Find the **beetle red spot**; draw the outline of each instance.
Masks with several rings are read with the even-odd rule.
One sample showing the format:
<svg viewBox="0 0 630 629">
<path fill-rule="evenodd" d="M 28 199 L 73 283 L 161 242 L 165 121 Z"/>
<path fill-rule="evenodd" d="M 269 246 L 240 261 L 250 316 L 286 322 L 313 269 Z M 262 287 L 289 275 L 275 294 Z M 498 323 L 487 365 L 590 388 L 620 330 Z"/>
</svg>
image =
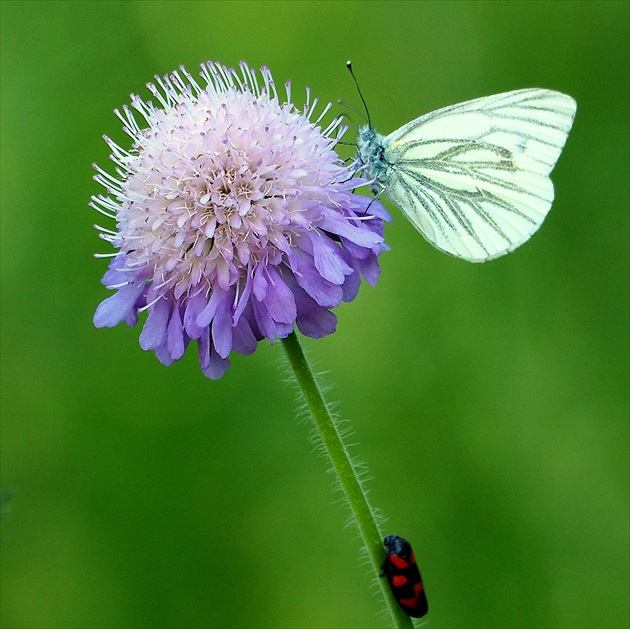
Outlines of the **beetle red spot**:
<svg viewBox="0 0 630 629">
<path fill-rule="evenodd" d="M 396 555 L 389 555 L 388 559 L 396 568 L 401 569 L 405 569 L 409 566 L 409 562 L 408 562 L 404 559 L 403 558 Z"/>
<path fill-rule="evenodd" d="M 396 575 L 392 577 L 392 585 L 397 586 L 395 587 L 400 587 L 404 585 L 408 582 L 408 580 L 405 576 L 401 575 Z"/>
<path fill-rule="evenodd" d="M 419 593 L 417 593 L 414 597 L 410 598 L 402 599 L 402 598 L 398 600 L 399 604 L 403 606 L 408 608 L 413 609 L 417 606 L 419 599 Z"/>
</svg>

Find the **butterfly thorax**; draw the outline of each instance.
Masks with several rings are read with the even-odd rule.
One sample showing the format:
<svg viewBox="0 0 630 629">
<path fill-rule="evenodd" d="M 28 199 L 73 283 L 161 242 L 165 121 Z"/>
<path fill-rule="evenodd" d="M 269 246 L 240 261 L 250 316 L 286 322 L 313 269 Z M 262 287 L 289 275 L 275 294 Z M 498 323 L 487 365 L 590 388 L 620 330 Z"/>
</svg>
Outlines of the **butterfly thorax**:
<svg viewBox="0 0 630 629">
<path fill-rule="evenodd" d="M 370 125 L 366 125 L 358 129 L 357 148 L 357 158 L 360 164 L 363 168 L 362 173 L 369 179 L 375 180 L 379 185 L 372 187 L 379 190 L 387 184 L 388 176 L 390 165 L 386 160 L 384 156 L 385 149 L 384 144 L 385 137 L 377 132 Z"/>
</svg>

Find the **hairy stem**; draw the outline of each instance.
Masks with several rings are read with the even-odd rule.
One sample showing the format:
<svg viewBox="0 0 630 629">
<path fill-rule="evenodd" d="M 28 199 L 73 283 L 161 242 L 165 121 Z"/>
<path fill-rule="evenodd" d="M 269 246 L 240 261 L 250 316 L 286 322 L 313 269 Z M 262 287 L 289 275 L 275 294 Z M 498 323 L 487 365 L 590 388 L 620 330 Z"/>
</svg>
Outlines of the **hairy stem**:
<svg viewBox="0 0 630 629">
<path fill-rule="evenodd" d="M 332 463 L 332 467 L 359 529 L 364 544 L 376 579 L 379 584 L 394 626 L 398 628 L 408 628 L 413 627 L 412 621 L 399 607 L 393 598 L 386 580 L 380 577 L 382 563 L 385 557 L 381 533 L 377 525 L 374 512 L 368 501 L 366 493 L 336 423 L 331 414 L 303 352 L 296 334 L 292 333 L 282 341 L 299 387 L 312 417 L 318 434 Z"/>
</svg>

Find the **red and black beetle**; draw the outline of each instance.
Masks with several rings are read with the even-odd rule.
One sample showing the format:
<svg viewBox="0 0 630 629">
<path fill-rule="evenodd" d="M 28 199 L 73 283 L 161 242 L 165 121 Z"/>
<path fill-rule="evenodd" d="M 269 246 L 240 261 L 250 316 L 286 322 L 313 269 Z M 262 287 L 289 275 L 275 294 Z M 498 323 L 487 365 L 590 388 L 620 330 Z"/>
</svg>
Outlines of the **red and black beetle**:
<svg viewBox="0 0 630 629">
<path fill-rule="evenodd" d="M 382 566 L 383 573 L 387 578 L 394 597 L 405 613 L 414 618 L 419 618 L 428 613 L 428 604 L 419 570 L 410 543 L 396 535 L 388 535 L 384 540 L 387 556 Z"/>
</svg>

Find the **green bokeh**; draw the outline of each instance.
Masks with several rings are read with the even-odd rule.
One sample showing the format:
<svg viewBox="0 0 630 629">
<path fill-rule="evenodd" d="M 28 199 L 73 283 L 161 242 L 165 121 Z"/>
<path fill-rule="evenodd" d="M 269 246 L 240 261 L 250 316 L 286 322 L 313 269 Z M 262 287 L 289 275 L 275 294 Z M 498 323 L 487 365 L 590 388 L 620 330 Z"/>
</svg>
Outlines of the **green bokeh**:
<svg viewBox="0 0 630 629">
<path fill-rule="evenodd" d="M 308 424 L 295 420 L 294 392 L 287 386 L 281 346 L 262 344 L 253 356 L 236 358 L 224 379 L 212 383 L 201 376 L 194 353 L 168 369 L 138 347 L 138 329 L 94 330 L 90 317 L 106 292 L 99 282 L 107 262 L 90 258 L 93 251 L 106 251 L 91 225 L 102 220 L 86 204 L 100 188 L 92 179 L 91 162 L 108 163 L 102 133 L 125 141 L 113 111 L 156 74 L 208 60 L 271 66 L 278 84 L 292 77 L 296 102 L 308 82 L 321 100 L 359 102 L 343 63 L 352 58 L 376 127 L 385 134 L 426 111 L 478 96 L 524 87 L 546 87 L 570 93 L 578 101 L 577 121 L 553 176 L 557 199 L 543 229 L 520 251 L 487 265 L 470 265 L 441 254 L 425 243 L 394 208 L 378 287 L 363 287 L 357 300 L 340 308 L 337 334 L 307 345 L 318 368 L 325 371 L 344 418 L 351 419 L 360 456 L 370 464 L 372 501 L 389 518 L 388 529 L 412 540 L 424 574 L 431 607 L 430 627 L 628 627 L 628 2 L 15 2 L 2 0 L 2 487 L 15 491 L 2 520 L 2 627 L 378 627 L 387 625 L 352 531 L 342 529 L 347 514 L 335 501 L 326 462 L 311 449 Z"/>
</svg>

